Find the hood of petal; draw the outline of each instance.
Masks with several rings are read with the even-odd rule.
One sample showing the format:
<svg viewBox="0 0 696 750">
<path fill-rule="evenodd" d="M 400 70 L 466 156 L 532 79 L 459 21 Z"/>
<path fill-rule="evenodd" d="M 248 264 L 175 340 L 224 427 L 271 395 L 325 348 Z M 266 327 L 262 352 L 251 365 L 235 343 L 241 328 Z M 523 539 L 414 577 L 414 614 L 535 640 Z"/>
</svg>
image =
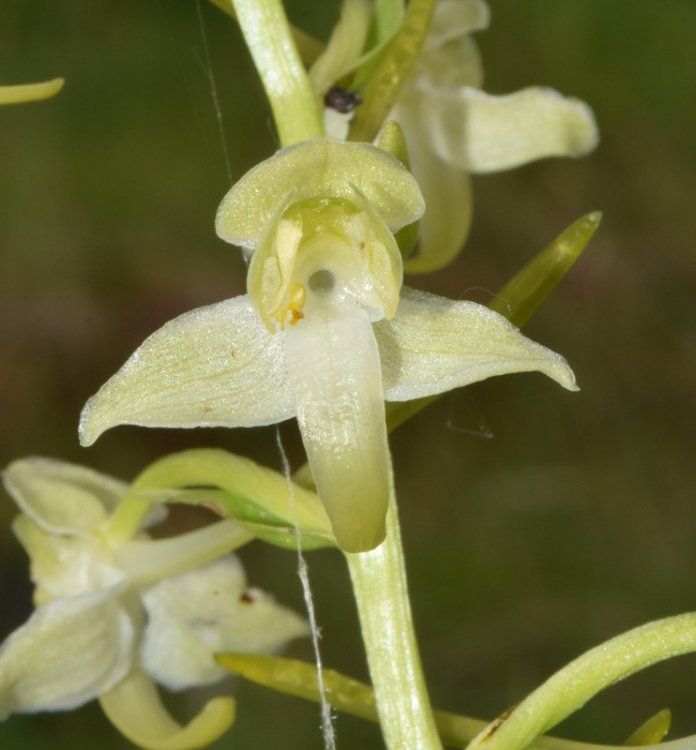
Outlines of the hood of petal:
<svg viewBox="0 0 696 750">
<path fill-rule="evenodd" d="M 269 225 L 283 207 L 307 200 L 352 198 L 358 193 L 371 205 L 392 232 L 416 220 L 423 214 L 424 205 L 416 182 L 405 167 L 384 151 L 368 144 L 339 142 L 328 138 L 316 138 L 284 149 L 252 169 L 236 183 L 223 199 L 216 214 L 216 232 L 224 240 L 253 251 L 268 231 Z"/>
</svg>

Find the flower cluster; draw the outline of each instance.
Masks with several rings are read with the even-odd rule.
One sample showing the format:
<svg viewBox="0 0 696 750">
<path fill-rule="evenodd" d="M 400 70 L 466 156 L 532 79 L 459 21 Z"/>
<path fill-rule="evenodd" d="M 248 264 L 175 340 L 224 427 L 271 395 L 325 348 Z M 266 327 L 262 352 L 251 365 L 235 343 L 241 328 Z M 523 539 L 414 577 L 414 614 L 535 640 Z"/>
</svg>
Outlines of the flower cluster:
<svg viewBox="0 0 696 750">
<path fill-rule="evenodd" d="M 36 458 L 13 462 L 4 474 L 4 485 L 21 510 L 12 527 L 30 557 L 36 609 L 27 622 L 7 638 L 0 648 L 0 718 L 16 712 L 70 710 L 98 697 L 107 715 L 124 734 L 144 747 L 196 747 L 214 740 L 234 719 L 234 704 L 231 698 L 216 698 L 187 726 L 178 726 L 161 705 L 153 680 L 173 691 L 218 682 L 226 672 L 214 662 L 213 654 L 222 651 L 274 652 L 292 639 L 307 634 L 306 621 L 259 590 L 248 588 L 240 561 L 228 551 L 250 540 L 250 535 L 231 520 L 221 520 L 202 529 L 171 538 L 151 539 L 145 531 L 166 516 L 166 507 L 154 502 L 144 519 L 127 533 L 117 520 L 122 512 L 129 485 L 89 469 L 58 461 Z"/>
<path fill-rule="evenodd" d="M 405 654 L 388 653 L 358 601 L 369 656 L 382 648 L 382 663 L 408 661 L 403 672 L 414 685 L 415 639 L 410 636 L 403 571 L 393 519 L 394 493 L 384 404 L 429 397 L 497 375 L 538 370 L 569 390 L 576 390 L 574 375 L 563 357 L 525 337 L 505 318 L 482 305 L 440 297 L 403 286 L 403 273 L 435 270 L 452 261 L 467 236 L 471 215 L 469 173 L 506 169 L 546 156 L 586 154 L 597 143 L 596 128 L 588 106 L 546 89 L 532 88 L 501 98 L 483 93 L 480 59 L 470 34 L 488 25 L 488 9 L 483 0 L 439 0 L 431 24 L 421 22 L 421 55 L 412 54 L 404 84 L 375 143 L 350 142 L 350 114 L 340 122 L 320 108 L 328 89 L 347 80 L 358 85 L 411 33 L 402 3 L 385 4 L 378 20 L 368 2 L 345 0 L 339 25 L 307 75 L 295 56 L 279 1 L 234 0 L 235 9 L 263 79 L 284 147 L 243 176 L 224 197 L 215 218 L 217 235 L 244 251 L 249 263 L 246 294 L 180 315 L 152 334 L 84 406 L 79 425 L 80 442 L 88 447 L 106 430 L 122 423 L 153 427 L 255 427 L 297 418 L 318 497 L 276 475 L 272 481 L 254 464 L 259 487 L 292 511 L 282 517 L 267 508 L 251 522 L 229 518 L 172 538 L 152 538 L 149 530 L 167 514 L 162 493 L 150 494 L 88 469 L 42 458 L 14 462 L 4 474 L 5 487 L 21 509 L 13 530 L 31 558 L 36 610 L 0 647 L 0 718 L 18 712 L 73 709 L 97 697 L 109 718 L 124 734 L 142 747 L 185 750 L 212 742 L 235 718 L 232 698 L 214 698 L 188 725 L 179 725 L 161 705 L 157 684 L 174 691 L 214 683 L 226 674 L 213 657 L 222 651 L 269 653 L 309 631 L 304 619 L 247 584 L 241 564 L 230 552 L 255 536 L 301 545 L 301 514 L 310 519 L 310 545 L 337 544 L 347 554 L 355 588 L 376 589 L 365 570 L 388 571 L 395 589 L 388 611 L 401 623 Z M 0 87 L 0 104 L 49 97 L 63 85 L 59 80 L 31 87 Z M 381 560 L 356 553 L 384 550 L 386 540 L 394 543 Z M 221 486 L 203 470 L 195 475 L 206 486 Z M 291 122 L 283 121 L 284 106 L 293 106 Z M 350 109 L 361 104 L 349 91 Z M 395 702 L 393 725 L 402 722 Z M 408 694 L 402 705 L 416 706 Z"/>
</svg>

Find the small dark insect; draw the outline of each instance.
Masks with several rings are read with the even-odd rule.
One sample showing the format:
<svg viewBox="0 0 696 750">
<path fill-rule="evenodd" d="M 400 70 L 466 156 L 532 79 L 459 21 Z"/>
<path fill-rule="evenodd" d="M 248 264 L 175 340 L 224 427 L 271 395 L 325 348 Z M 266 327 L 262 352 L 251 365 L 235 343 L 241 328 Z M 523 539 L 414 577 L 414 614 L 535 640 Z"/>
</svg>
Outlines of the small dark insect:
<svg viewBox="0 0 696 750">
<path fill-rule="evenodd" d="M 326 106 L 344 114 L 352 111 L 361 103 L 361 99 L 358 94 L 339 87 L 332 87 L 326 94 L 324 98 L 324 102 Z"/>
</svg>

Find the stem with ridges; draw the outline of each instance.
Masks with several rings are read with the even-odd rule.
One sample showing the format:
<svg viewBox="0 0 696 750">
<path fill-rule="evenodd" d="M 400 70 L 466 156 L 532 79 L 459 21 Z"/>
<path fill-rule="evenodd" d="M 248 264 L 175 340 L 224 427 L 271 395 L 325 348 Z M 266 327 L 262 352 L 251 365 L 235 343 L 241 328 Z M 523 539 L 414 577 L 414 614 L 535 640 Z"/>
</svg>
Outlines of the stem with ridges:
<svg viewBox="0 0 696 750">
<path fill-rule="evenodd" d="M 435 750 L 442 747 L 434 721 L 419 654 L 412 620 L 398 520 L 395 495 L 392 486 L 387 521 L 387 534 L 384 542 L 373 550 L 364 553 L 346 554 L 355 596 L 382 730 L 387 748 L 391 750 Z"/>
<path fill-rule="evenodd" d="M 324 135 L 322 116 L 292 36 L 292 32 L 280 0 L 232 0 L 238 21 L 269 100 L 282 146 L 288 146 L 294 143 Z"/>
</svg>

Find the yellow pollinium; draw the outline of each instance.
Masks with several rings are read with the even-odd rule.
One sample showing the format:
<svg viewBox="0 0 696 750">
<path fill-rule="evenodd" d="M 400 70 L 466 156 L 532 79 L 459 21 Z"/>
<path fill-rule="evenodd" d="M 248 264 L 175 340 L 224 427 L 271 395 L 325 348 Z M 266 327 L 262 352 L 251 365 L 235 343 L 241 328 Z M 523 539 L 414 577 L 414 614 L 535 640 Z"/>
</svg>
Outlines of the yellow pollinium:
<svg viewBox="0 0 696 750">
<path fill-rule="evenodd" d="M 286 323 L 289 322 L 292 326 L 296 325 L 298 321 L 304 317 L 302 309 L 306 300 L 306 288 L 297 282 L 293 282 L 289 295 L 289 303 L 279 312 L 278 321 L 281 330 L 285 330 Z"/>
<path fill-rule="evenodd" d="M 357 194 L 354 201 L 343 198 L 319 198 L 300 201 L 286 208 L 252 257 L 248 279 L 248 289 L 252 302 L 270 332 L 284 331 L 288 323 L 293 326 L 306 316 L 308 299 L 314 294 L 331 291 L 352 296 L 357 302 L 374 311 L 376 320 L 393 315 L 397 303 L 401 280 L 401 259 L 391 232 L 376 215 L 361 203 L 361 197 Z M 324 272 L 332 282 L 328 290 L 322 282 L 315 288 L 315 283 Z"/>
</svg>

